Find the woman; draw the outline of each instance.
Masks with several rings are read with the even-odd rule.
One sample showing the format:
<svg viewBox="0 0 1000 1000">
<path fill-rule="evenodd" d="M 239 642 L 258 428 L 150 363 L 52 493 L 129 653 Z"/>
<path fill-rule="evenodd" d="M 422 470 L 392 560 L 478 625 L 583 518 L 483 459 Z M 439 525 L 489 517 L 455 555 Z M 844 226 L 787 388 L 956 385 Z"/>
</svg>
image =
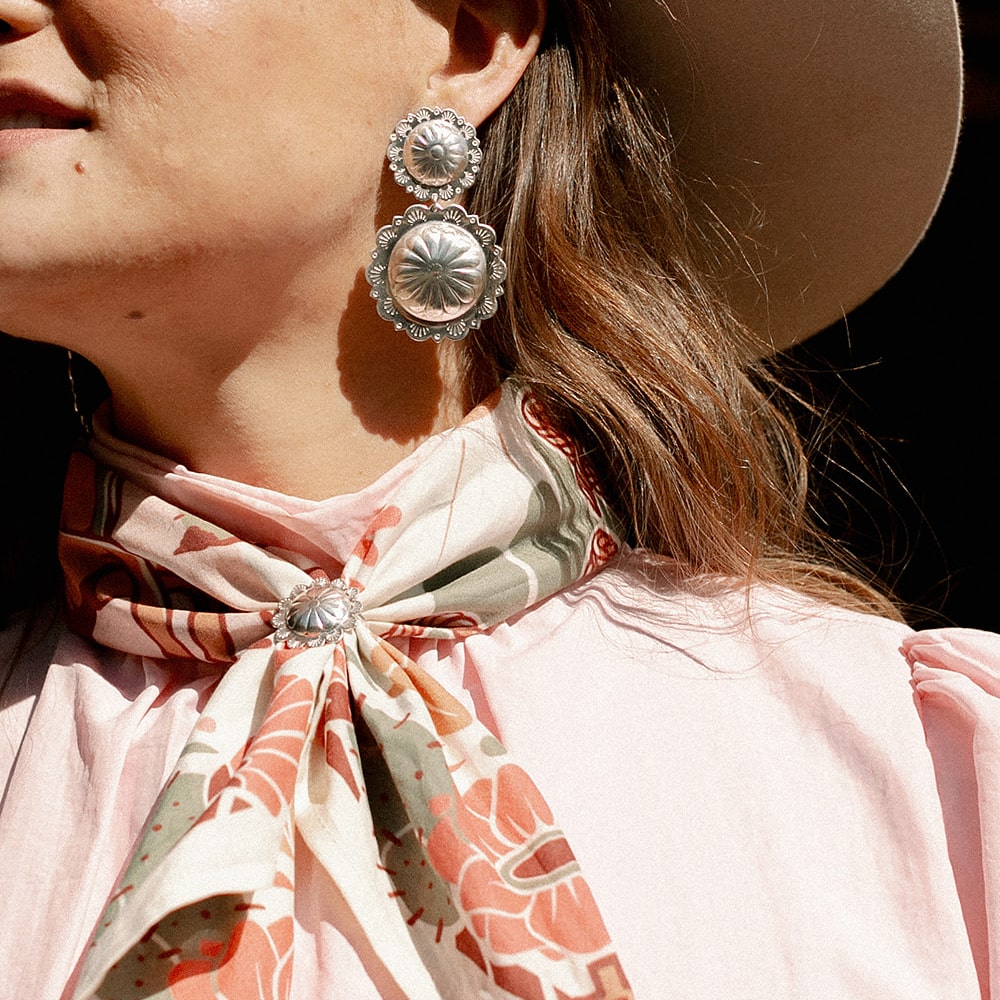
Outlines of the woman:
<svg viewBox="0 0 1000 1000">
<path fill-rule="evenodd" d="M 68 466 L 60 545 L 65 601 L 46 607 L 40 543 L 10 550 L 12 600 L 27 608 L 6 631 L 0 936 L 5 988 L 28 997 L 947 997 L 989 996 L 999 965 L 987 928 L 996 888 L 989 839 L 999 811 L 987 777 L 998 732 L 986 637 L 909 634 L 886 600 L 831 562 L 805 522 L 801 452 L 765 378 L 741 371 L 752 341 L 790 342 L 873 290 L 905 256 L 932 212 L 953 148 L 958 80 L 954 11 L 949 3 L 870 5 L 858 19 L 789 6 L 673 18 L 657 4 L 410 2 L 159 0 L 0 0 L 0 328 L 86 356 L 107 378 L 111 403 L 91 418 L 72 355 L 68 389 L 88 437 Z M 695 97 L 671 113 L 675 151 L 658 125 L 662 92 Z M 727 246 L 767 283 L 727 278 Z M 451 207 L 456 195 L 498 235 Z M 918 115 L 909 108 L 917 79 L 927 92 Z M 482 127 L 482 159 L 466 123 Z"/>
</svg>

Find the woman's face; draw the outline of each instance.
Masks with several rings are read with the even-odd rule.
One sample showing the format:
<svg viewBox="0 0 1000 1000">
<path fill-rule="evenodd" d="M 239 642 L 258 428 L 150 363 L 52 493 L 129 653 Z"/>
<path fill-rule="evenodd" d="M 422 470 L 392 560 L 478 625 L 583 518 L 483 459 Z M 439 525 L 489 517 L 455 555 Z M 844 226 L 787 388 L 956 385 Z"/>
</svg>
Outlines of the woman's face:
<svg viewBox="0 0 1000 1000">
<path fill-rule="evenodd" d="M 70 291 L 86 272 L 139 290 L 149 274 L 168 275 L 172 263 L 255 254 L 300 254 L 364 236 L 369 241 L 386 140 L 396 120 L 421 102 L 429 75 L 418 60 L 441 43 L 442 27 L 410 0 L 81 0 L 0 0 L 0 328 L 21 332 L 8 318 L 54 284 Z"/>
</svg>

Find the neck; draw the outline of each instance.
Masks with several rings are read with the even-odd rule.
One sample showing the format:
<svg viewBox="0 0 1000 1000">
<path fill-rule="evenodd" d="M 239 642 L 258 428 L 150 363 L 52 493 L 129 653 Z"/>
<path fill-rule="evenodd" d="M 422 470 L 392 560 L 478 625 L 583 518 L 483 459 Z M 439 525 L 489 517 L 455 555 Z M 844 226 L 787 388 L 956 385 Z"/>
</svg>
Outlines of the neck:
<svg viewBox="0 0 1000 1000">
<path fill-rule="evenodd" d="M 210 321 L 196 309 L 180 325 L 175 314 L 168 324 L 159 324 L 153 310 L 131 324 L 140 330 L 125 350 L 120 337 L 109 340 L 112 348 L 93 358 L 110 384 L 116 433 L 193 469 L 313 500 L 354 491 L 371 483 L 430 436 L 460 421 L 464 409 L 454 350 L 429 343 L 415 343 L 378 317 L 363 278 L 359 278 L 341 303 L 309 301 L 288 291 L 257 296 L 247 309 L 231 305 L 225 316 Z M 270 315 L 261 317 L 260 307 L 266 299 Z"/>
</svg>

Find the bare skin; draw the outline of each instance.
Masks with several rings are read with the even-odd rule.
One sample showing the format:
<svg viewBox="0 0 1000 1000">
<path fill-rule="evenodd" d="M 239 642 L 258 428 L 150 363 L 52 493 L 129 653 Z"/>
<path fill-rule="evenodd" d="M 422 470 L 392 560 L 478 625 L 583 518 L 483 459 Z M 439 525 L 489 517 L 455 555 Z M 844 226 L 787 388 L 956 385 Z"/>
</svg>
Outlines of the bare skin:
<svg viewBox="0 0 1000 1000">
<path fill-rule="evenodd" d="M 386 140 L 396 121 L 421 105 L 452 107 L 479 124 L 505 99 L 537 48 L 544 12 L 540 3 L 379 0 L 361 6 L 348 0 L 60 0 L 0 0 L 0 328 L 14 335 L 61 344 L 95 361 L 111 384 L 117 433 L 198 470 L 312 498 L 353 491 L 372 481 L 430 435 L 460 419 L 462 411 L 450 351 L 411 342 L 377 317 L 362 274 L 378 227 L 410 202 L 383 166 Z M 23 106 L 25 82 L 59 101 L 46 135 L 11 138 L 7 126 Z"/>
</svg>

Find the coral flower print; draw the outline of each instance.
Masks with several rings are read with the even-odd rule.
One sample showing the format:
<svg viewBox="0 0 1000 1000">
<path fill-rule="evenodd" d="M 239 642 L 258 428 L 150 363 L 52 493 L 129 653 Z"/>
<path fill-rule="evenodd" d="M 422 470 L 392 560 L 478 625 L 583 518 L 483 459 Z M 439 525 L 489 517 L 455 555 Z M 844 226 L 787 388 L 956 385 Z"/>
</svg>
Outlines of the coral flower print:
<svg viewBox="0 0 1000 1000">
<path fill-rule="evenodd" d="M 563 950 L 581 955 L 595 952 L 609 945 L 608 935 L 574 857 L 560 831 L 552 826 L 552 813 L 529 777 L 514 764 L 502 765 L 494 781 L 480 778 L 457 803 L 445 795 L 431 800 L 430 807 L 441 819 L 428 838 L 428 851 L 432 864 L 442 877 L 459 888 L 458 902 L 470 919 L 475 933 L 497 956 L 536 951 L 557 959 Z"/>
<path fill-rule="evenodd" d="M 292 917 L 283 917 L 267 928 L 251 921 L 237 923 L 229 942 L 205 942 L 202 946 L 203 959 L 182 961 L 172 968 L 167 980 L 170 1000 L 214 1000 L 244 997 L 255 1000 L 288 1000 L 291 994 L 292 956 L 294 925 Z"/>
</svg>

